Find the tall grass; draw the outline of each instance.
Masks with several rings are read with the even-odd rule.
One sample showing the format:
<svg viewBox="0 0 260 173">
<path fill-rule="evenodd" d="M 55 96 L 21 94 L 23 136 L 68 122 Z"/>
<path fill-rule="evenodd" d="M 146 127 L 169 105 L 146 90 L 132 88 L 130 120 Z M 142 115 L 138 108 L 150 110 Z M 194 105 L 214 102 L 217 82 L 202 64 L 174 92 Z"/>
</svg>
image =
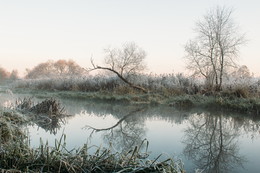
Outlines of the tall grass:
<svg viewBox="0 0 260 173">
<path fill-rule="evenodd" d="M 24 79 L 16 81 L 13 86 L 17 88 L 26 88 L 42 90 L 63 91 L 74 91 L 93 92 L 102 91 L 113 92 L 121 94 L 128 93 L 133 93 L 137 92 L 123 82 L 117 76 L 109 75 L 96 75 L 92 76 L 90 75 L 85 77 L 74 76 L 32 79 Z M 197 78 L 193 78 L 187 77 L 182 74 L 164 74 L 160 75 L 152 74 L 138 74 L 127 79 L 136 85 L 146 88 L 149 92 L 158 93 L 167 96 L 187 94 L 191 95 L 196 94 L 203 94 L 210 95 L 214 94 L 214 88 L 210 88 L 201 80 Z M 225 80 L 222 88 L 222 92 L 226 94 L 236 95 L 239 97 L 260 97 L 260 80 L 255 79 L 251 78 L 241 79 L 233 78 L 229 77 L 231 78 Z"/>
<path fill-rule="evenodd" d="M 140 86 L 146 89 L 151 93 L 155 93 L 165 97 L 182 95 L 186 94 L 190 95 L 199 94 L 208 96 L 209 95 L 220 95 L 229 97 L 252 98 L 250 97 L 259 98 L 260 96 L 260 80 L 254 79 L 253 78 L 247 79 L 242 79 L 230 78 L 226 80 L 222 87 L 222 91 L 220 93 L 214 91 L 214 88 L 208 88 L 208 86 L 204 84 L 202 80 L 194 78 L 187 77 L 181 74 L 165 74 L 161 75 L 151 74 L 140 74 L 127 79 L 136 85 Z M 20 80 L 15 82 L 13 86 L 16 88 L 27 88 L 39 90 L 64 91 L 98 92 L 102 91 L 105 92 L 117 94 L 141 94 L 120 80 L 117 76 L 109 75 L 98 75 L 92 76 L 91 75 L 84 77 L 80 77 L 72 76 L 74 77 L 52 78 L 30 79 L 26 79 Z"/>
<path fill-rule="evenodd" d="M 16 82 L 14 86 L 18 88 L 26 88 L 46 90 L 71 91 L 81 91 L 88 92 L 105 91 L 123 93 L 136 92 L 127 85 L 128 84 L 123 83 L 118 77 L 114 76 L 100 75 L 95 76 L 79 77 L 53 78 L 29 79 L 24 79 Z M 192 80 L 180 74 L 174 75 L 175 74 L 155 75 L 149 74 L 151 75 L 137 75 L 128 79 L 137 85 L 143 87 L 147 89 L 151 92 L 161 92 L 159 93 L 165 92 L 168 94 L 195 93 L 198 88 L 196 83 L 192 82 Z"/>
<path fill-rule="evenodd" d="M 260 101 L 260 80 L 255 78 L 237 78 L 231 77 L 223 83 L 221 92 L 209 87 L 201 81 L 195 78 L 190 78 L 180 74 L 172 74 L 156 75 L 152 74 L 148 75 L 140 74 L 127 79 L 133 83 L 149 91 L 148 94 L 145 94 L 133 89 L 121 81 L 118 77 L 114 76 L 99 75 L 93 76 L 88 76 L 84 78 L 50 78 L 30 80 L 22 80 L 16 83 L 13 87 L 22 88 L 27 88 L 39 90 L 64 91 L 80 91 L 79 93 L 75 92 L 60 92 L 50 93 L 62 97 L 92 99 L 121 103 L 123 102 L 130 103 L 136 103 L 141 104 L 141 103 L 157 105 L 160 104 L 165 104 L 186 109 L 194 106 L 219 108 L 229 110 L 246 113 L 253 113 L 259 115 L 260 111 L 259 105 Z"/>
<path fill-rule="evenodd" d="M 41 142 L 40 147 L 33 149 L 24 143 L 10 142 L 11 145 L 6 145 L 0 155 L 0 163 L 1 165 L 0 170 L 14 170 L 26 172 L 44 172 L 67 173 L 90 172 L 173 172 L 184 172 L 183 164 L 179 161 L 175 161 L 170 158 L 163 161 L 158 161 L 159 157 L 154 160 L 147 160 L 147 154 L 140 150 L 141 146 L 137 146 L 133 149 L 122 153 L 114 153 L 109 149 L 101 148 L 97 148 L 94 153 L 90 153 L 89 151 L 91 147 L 85 145 L 81 148 L 69 151 L 66 148 L 64 142 L 66 136 L 64 135 L 58 140 L 56 140 L 54 147 L 49 146 L 48 143 Z"/>
<path fill-rule="evenodd" d="M 26 117 L 12 110 L 8 111 L 0 111 L 0 172 L 50 172 L 61 173 L 96 172 L 143 172 L 184 172 L 183 164 L 179 161 L 176 161 L 171 158 L 161 161 L 159 161 L 159 157 L 153 160 L 148 160 L 148 150 L 149 142 L 144 139 L 139 146 L 135 146 L 131 149 L 121 152 L 113 152 L 111 148 L 104 148 L 93 146 L 84 145 L 78 149 L 68 150 L 66 147 L 66 135 L 64 134 L 57 140 L 55 140 L 54 146 L 50 146 L 47 142 L 40 141 L 40 146 L 31 149 L 28 135 L 23 127 L 30 122 Z"/>
</svg>

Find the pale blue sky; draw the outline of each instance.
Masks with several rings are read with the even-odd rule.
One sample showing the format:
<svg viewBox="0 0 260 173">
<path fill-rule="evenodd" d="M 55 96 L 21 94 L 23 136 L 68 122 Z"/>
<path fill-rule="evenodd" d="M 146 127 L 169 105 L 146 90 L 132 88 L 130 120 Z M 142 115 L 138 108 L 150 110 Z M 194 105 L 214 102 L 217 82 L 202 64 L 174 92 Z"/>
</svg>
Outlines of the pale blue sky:
<svg viewBox="0 0 260 173">
<path fill-rule="evenodd" d="M 217 5 L 230 7 L 234 9 L 233 17 L 240 26 L 241 31 L 246 33 L 249 42 L 241 50 L 240 59 L 239 63 L 247 65 L 258 77 L 260 73 L 259 67 L 260 63 L 260 48 L 258 48 L 260 41 L 260 1 L 256 0 L 186 0 L 179 1 L 170 0 L 0 0 L 0 65 L 8 70 L 17 69 L 23 74 L 26 68 L 31 68 L 41 62 L 47 61 L 49 59 L 72 59 L 84 67 L 89 67 L 91 54 L 97 63 L 101 63 L 104 56 L 103 49 L 109 46 L 114 47 L 119 46 L 123 43 L 131 41 L 135 42 L 147 52 L 147 58 L 148 72 L 161 73 L 184 72 L 185 63 L 183 59 L 185 43 L 194 36 L 193 30 L 196 20 L 201 19 L 208 9 Z"/>
</svg>

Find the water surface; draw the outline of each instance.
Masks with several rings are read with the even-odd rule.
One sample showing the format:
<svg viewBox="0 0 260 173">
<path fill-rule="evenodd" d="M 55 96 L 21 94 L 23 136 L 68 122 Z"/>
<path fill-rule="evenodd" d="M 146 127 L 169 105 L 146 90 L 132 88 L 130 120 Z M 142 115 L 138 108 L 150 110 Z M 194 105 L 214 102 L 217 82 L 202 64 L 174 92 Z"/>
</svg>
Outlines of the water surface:
<svg viewBox="0 0 260 173">
<path fill-rule="evenodd" d="M 49 145 L 54 145 L 55 139 L 59 139 L 63 134 L 66 134 L 66 145 L 68 149 L 78 148 L 86 143 L 90 146 L 97 146 L 112 147 L 113 150 L 119 152 L 128 150 L 132 147 L 141 144 L 143 140 L 149 141 L 149 146 L 148 150 L 150 154 L 149 159 L 155 159 L 159 154 L 164 153 L 161 159 L 166 158 L 170 156 L 183 161 L 187 172 L 195 172 L 198 168 L 204 172 L 260 172 L 259 162 L 260 158 L 260 120 L 248 115 L 244 115 L 225 112 L 215 112 L 204 110 L 176 110 L 175 108 L 166 106 L 152 106 L 132 105 L 116 104 L 100 102 L 93 102 L 81 100 L 60 100 L 70 116 L 57 123 L 52 128 L 33 124 L 28 126 L 28 130 L 30 137 L 30 142 L 33 147 L 37 147 L 40 142 L 40 138 L 44 141 L 48 141 Z M 8 100 L 1 99 L 2 104 L 8 104 L 15 96 L 10 97 L 4 97 Z"/>
</svg>

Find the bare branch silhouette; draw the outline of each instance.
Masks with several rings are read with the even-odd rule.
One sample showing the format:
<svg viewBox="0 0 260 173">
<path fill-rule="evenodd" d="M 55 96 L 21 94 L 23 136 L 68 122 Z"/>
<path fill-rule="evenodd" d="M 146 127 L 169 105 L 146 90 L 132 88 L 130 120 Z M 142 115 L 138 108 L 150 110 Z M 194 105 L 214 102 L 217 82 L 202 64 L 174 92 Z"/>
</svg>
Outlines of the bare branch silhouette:
<svg viewBox="0 0 260 173">
<path fill-rule="evenodd" d="M 133 111 L 129 113 L 122 118 L 114 125 L 110 127 L 106 128 L 95 128 L 91 126 L 87 125 L 84 127 L 83 128 L 87 129 L 91 129 L 93 130 L 92 133 L 95 132 L 105 131 L 114 129 L 116 127 L 119 125 L 125 120 L 129 117 L 133 116 L 135 114 L 144 110 L 144 108 L 140 108 L 138 109 Z"/>
<path fill-rule="evenodd" d="M 122 49 L 109 49 L 105 50 L 107 54 L 105 58 L 105 62 L 106 66 L 100 66 L 95 64 L 92 58 L 91 59 L 92 68 L 87 71 L 99 70 L 98 69 L 102 70 L 106 70 L 111 72 L 117 75 L 123 82 L 127 84 L 131 87 L 135 89 L 139 90 L 145 93 L 147 93 L 146 89 L 140 86 L 138 86 L 134 84 L 128 80 L 129 76 L 132 76 L 145 69 L 144 60 L 146 56 L 146 55 L 145 51 L 138 47 L 136 44 L 132 43 L 128 43 L 124 45 Z"/>
</svg>

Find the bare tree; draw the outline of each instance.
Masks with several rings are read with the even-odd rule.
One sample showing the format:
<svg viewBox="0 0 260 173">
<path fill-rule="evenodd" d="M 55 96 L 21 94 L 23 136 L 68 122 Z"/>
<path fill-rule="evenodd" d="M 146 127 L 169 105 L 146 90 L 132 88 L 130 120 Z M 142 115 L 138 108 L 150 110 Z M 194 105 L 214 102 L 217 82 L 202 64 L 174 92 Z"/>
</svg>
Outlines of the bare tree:
<svg viewBox="0 0 260 173">
<path fill-rule="evenodd" d="M 243 66 L 240 66 L 236 69 L 230 74 L 230 80 L 231 78 L 230 83 L 231 81 L 233 85 L 237 87 L 238 86 L 245 87 L 247 86 L 248 88 L 251 84 L 251 87 L 253 87 L 252 82 L 253 84 L 253 75 L 250 71 L 248 67 L 245 65 L 241 65 Z M 252 94 L 252 91 L 251 92 Z"/>
<path fill-rule="evenodd" d="M 239 47 L 245 42 L 244 35 L 238 32 L 238 26 L 234 22 L 231 16 L 234 10 L 223 7 L 217 7 L 212 9 L 206 14 L 202 20 L 196 23 L 195 32 L 197 33 L 197 37 L 193 40 L 188 42 L 185 47 L 186 54 L 185 58 L 187 59 L 188 64 L 187 68 L 193 71 L 195 75 L 199 75 L 203 76 L 208 80 L 209 80 L 211 85 L 215 87 L 217 90 L 221 90 L 223 81 L 223 76 L 226 71 L 228 71 L 228 68 L 237 66 L 235 59 L 238 55 L 239 51 Z"/>
<path fill-rule="evenodd" d="M 236 77 L 236 78 L 245 79 L 251 78 L 253 76 L 250 72 L 249 68 L 245 65 L 241 65 L 243 66 L 240 66 L 237 70 L 232 73 L 232 75 Z"/>
<path fill-rule="evenodd" d="M 93 67 L 91 70 L 101 69 L 110 71 L 117 75 L 121 80 L 133 88 L 140 90 L 144 92 L 148 92 L 143 87 L 137 86 L 130 82 L 129 78 L 134 75 L 142 71 L 146 68 L 144 61 L 146 54 L 144 50 L 139 47 L 134 43 L 130 42 L 132 43 L 127 43 L 123 45 L 121 49 L 119 48 L 110 49 L 110 48 L 105 50 L 106 55 L 105 60 L 105 66 L 103 66 L 95 65 L 92 59 L 91 60 L 92 65 Z"/>
<path fill-rule="evenodd" d="M 57 61 L 52 65 L 55 67 L 58 74 L 63 75 L 65 72 L 66 74 L 67 61 L 62 59 L 61 59 Z"/>
<path fill-rule="evenodd" d="M 0 82 L 1 82 L 7 79 L 10 75 L 10 73 L 5 69 L 1 67 L 0 68 Z"/>
<path fill-rule="evenodd" d="M 13 70 L 10 74 L 9 78 L 12 80 L 15 80 L 19 78 L 18 71 L 17 70 Z"/>
</svg>

